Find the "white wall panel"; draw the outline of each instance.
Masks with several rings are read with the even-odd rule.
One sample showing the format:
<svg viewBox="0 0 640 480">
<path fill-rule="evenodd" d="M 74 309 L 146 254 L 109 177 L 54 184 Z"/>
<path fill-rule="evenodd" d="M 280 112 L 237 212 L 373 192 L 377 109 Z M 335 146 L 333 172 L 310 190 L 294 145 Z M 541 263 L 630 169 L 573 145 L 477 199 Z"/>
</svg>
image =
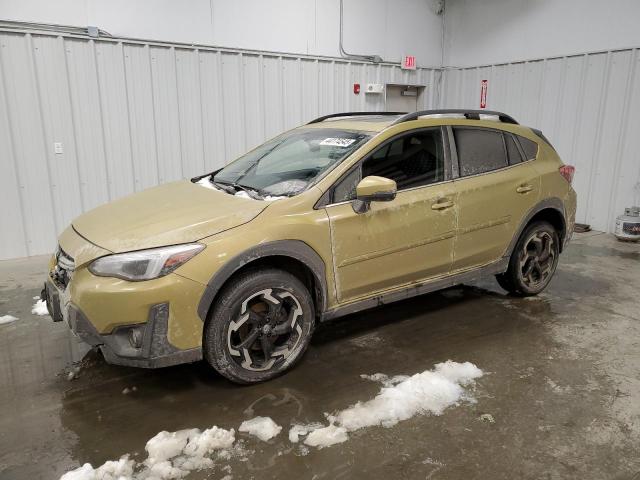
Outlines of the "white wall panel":
<svg viewBox="0 0 640 480">
<path fill-rule="evenodd" d="M 0 188 L 3 193 L 3 206 L 0 212 L 0 259 L 52 252 L 57 236 L 78 214 L 103 203 L 164 182 L 189 177 L 220 167 L 268 138 L 322 114 L 352 110 L 384 110 L 384 95 L 353 95 L 353 83 L 399 83 L 427 85 L 422 107 L 430 107 L 435 100 L 433 70 L 402 71 L 396 64 L 373 65 L 337 59 L 276 54 L 119 39 L 89 39 L 78 36 L 0 31 Z M 63 153 L 54 153 L 54 142 L 63 144 Z"/>
<path fill-rule="evenodd" d="M 481 79 L 488 80 L 487 109 L 502 111 L 511 114 L 522 124 L 541 129 L 558 151 L 564 162 L 577 166 L 573 185 L 578 194 L 577 221 L 591 224 L 594 229 L 612 232 L 616 218 L 626 206 L 640 203 L 640 135 L 640 122 L 636 115 L 629 114 L 640 108 L 640 79 L 638 73 L 639 53 L 637 49 L 597 53 L 471 68 L 446 70 L 441 105 L 452 108 L 479 108 Z"/>
<path fill-rule="evenodd" d="M 52 159 L 44 144 L 44 126 L 45 118 L 42 114 L 40 96 L 33 52 L 32 36 L 12 34 L 3 36 L 0 40 L 0 61 L 5 92 L 6 109 L 9 119 L 9 129 L 13 148 L 2 152 L 3 162 L 13 162 L 16 169 L 16 183 L 15 188 L 20 199 L 20 205 L 3 205 L 1 212 L 20 211 L 26 240 L 23 244 L 27 253 L 45 251 L 55 244 L 55 232 L 60 229 L 56 222 L 56 211 L 59 206 L 55 201 L 51 186 L 51 177 Z M 2 224 L 2 232 L 19 228 L 17 223 L 9 223 L 3 219 Z M 13 246 L 11 252 L 21 247 Z"/>
<path fill-rule="evenodd" d="M 612 50 L 640 45 L 640 30 L 637 25 L 640 14 L 640 2 L 635 0 L 503 0 L 447 0 L 444 26 L 445 38 L 444 64 L 458 67 L 470 67 L 492 63 L 512 62 L 538 58 L 577 54 L 587 51 Z"/>
<path fill-rule="evenodd" d="M 119 37 L 151 39 L 160 41 L 210 45 L 257 50 L 266 50 L 318 56 L 339 56 L 339 0 L 190 0 L 183 2 L 171 0 L 0 0 L 0 19 L 85 27 L 90 24 Z M 436 0 L 344 0 L 344 48 L 349 52 L 361 54 L 379 55 L 387 62 L 400 62 L 403 55 L 410 54 L 415 55 L 418 66 L 431 66 L 440 64 L 443 27 Z"/>
</svg>

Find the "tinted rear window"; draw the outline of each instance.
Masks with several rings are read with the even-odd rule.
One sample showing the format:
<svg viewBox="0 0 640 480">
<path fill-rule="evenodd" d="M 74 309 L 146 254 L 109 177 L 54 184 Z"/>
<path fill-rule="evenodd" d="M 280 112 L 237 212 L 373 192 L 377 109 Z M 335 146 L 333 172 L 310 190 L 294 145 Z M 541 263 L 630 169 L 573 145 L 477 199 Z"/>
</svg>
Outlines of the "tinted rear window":
<svg viewBox="0 0 640 480">
<path fill-rule="evenodd" d="M 461 176 L 468 176 L 491 171 L 508 166 L 503 136 L 500 131 L 476 128 L 453 128 Z"/>
<path fill-rule="evenodd" d="M 538 148 L 538 144 L 524 137 L 518 136 L 519 141 L 525 154 L 525 159 L 528 160 L 535 159 L 537 154 Z"/>
</svg>

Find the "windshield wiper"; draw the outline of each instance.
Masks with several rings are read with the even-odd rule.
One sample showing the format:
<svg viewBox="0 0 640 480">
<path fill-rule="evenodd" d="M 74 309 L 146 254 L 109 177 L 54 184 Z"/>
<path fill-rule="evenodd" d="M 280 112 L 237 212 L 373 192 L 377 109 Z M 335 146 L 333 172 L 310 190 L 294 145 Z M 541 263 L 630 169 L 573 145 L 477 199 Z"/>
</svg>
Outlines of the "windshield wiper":
<svg viewBox="0 0 640 480">
<path fill-rule="evenodd" d="M 222 183 L 213 181 L 212 177 L 211 179 L 210 177 L 210 183 L 216 187 L 232 195 L 236 193 L 236 191 L 233 187 L 232 185 Z"/>
<path fill-rule="evenodd" d="M 263 200 L 263 196 L 261 195 L 260 190 L 251 187 L 247 187 L 236 183 L 230 183 L 216 182 L 212 181 L 212 183 L 225 191 L 230 194 L 235 195 L 239 191 L 243 191 L 247 193 L 247 195 L 253 199 L 259 200 Z"/>
<path fill-rule="evenodd" d="M 251 198 L 258 200 L 263 200 L 263 196 L 261 195 L 259 190 L 250 187 L 246 187 L 242 185 L 235 183 L 232 186 L 247 193 Z"/>
</svg>

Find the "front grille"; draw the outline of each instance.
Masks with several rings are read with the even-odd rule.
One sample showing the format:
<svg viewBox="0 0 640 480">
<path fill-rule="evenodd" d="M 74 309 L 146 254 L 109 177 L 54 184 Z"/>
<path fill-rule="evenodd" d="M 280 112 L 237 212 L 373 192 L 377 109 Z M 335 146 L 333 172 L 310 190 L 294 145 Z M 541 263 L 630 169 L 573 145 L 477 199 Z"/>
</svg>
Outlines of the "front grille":
<svg viewBox="0 0 640 480">
<path fill-rule="evenodd" d="M 74 259 L 65 252 L 58 246 L 55 257 L 56 257 L 56 263 L 50 274 L 51 278 L 58 287 L 66 288 L 71 279 L 73 272 L 75 269 L 75 264 Z"/>
</svg>

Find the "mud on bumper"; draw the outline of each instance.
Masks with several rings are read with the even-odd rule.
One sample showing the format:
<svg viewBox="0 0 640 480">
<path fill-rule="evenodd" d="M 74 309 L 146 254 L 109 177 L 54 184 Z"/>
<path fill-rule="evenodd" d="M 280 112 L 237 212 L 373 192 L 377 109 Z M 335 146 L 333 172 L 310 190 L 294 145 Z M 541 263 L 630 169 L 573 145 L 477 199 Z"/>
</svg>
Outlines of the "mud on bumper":
<svg viewBox="0 0 640 480">
<path fill-rule="evenodd" d="M 202 348 L 183 350 L 178 349 L 169 343 L 167 339 L 169 312 L 169 303 L 161 303 L 153 306 L 149 310 L 149 315 L 146 323 L 120 326 L 109 334 L 100 334 L 79 308 L 72 304 L 67 307 L 67 322 L 74 334 L 87 344 L 100 349 L 107 363 L 119 365 L 143 368 L 158 368 L 202 360 Z M 46 302 L 50 315 L 54 321 L 62 321 L 63 317 L 58 290 L 51 282 L 46 282 L 41 296 Z"/>
</svg>

